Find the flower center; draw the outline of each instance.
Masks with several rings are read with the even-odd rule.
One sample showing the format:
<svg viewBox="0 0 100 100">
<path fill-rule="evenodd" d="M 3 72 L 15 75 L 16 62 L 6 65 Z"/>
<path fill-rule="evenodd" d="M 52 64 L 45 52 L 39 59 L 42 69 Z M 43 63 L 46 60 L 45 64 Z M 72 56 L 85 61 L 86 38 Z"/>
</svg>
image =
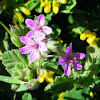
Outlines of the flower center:
<svg viewBox="0 0 100 100">
<path fill-rule="evenodd" d="M 31 46 L 35 49 L 38 49 L 39 48 L 39 44 L 35 43 Z"/>
</svg>

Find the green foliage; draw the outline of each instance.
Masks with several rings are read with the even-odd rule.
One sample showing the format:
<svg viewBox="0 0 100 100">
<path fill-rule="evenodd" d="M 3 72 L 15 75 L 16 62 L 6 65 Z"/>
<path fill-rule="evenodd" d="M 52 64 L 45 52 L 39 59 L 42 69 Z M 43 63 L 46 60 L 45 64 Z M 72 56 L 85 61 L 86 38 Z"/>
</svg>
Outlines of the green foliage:
<svg viewBox="0 0 100 100">
<path fill-rule="evenodd" d="M 7 82 L 8 83 L 21 84 L 23 82 L 13 77 L 4 76 L 0 76 L 0 81 Z"/>
<path fill-rule="evenodd" d="M 2 56 L 2 62 L 4 66 L 5 66 L 7 71 L 12 75 L 10 76 L 16 77 L 22 80 L 23 80 L 23 75 L 25 78 L 26 74 L 25 76 L 26 71 L 25 71 L 28 66 L 28 61 L 26 55 L 22 55 L 19 51 L 20 50 L 14 49 L 10 51 L 8 50 L 6 53 L 5 51 L 3 55 Z M 19 77 L 20 76 L 22 77 Z"/>
<path fill-rule="evenodd" d="M 77 3 L 76 0 L 68 0 L 67 4 L 63 6 L 61 10 L 59 11 L 62 13 L 71 13 L 71 10 L 75 7 Z"/>
<path fill-rule="evenodd" d="M 22 96 L 22 100 L 32 100 L 32 95 L 30 93 L 26 93 Z"/>
<path fill-rule="evenodd" d="M 47 91 L 49 90 L 49 92 L 53 93 L 51 94 L 62 93 L 60 92 L 68 90 L 73 87 L 73 82 L 76 82 L 74 80 L 67 78 L 69 77 L 63 76 L 56 76 L 56 77 L 53 81 L 53 82 L 47 85 L 44 90 Z"/>
<path fill-rule="evenodd" d="M 31 11 L 32 10 L 38 5 L 39 1 L 40 0 L 31 0 L 31 3 L 28 3 L 26 4 L 27 8 Z"/>
<path fill-rule="evenodd" d="M 27 91 L 28 89 L 28 84 L 20 84 L 20 86 L 16 89 L 14 90 L 17 92 Z"/>
<path fill-rule="evenodd" d="M 58 25 L 54 24 L 51 25 L 51 26 L 53 30 L 52 34 L 51 34 L 53 38 L 53 39 L 57 39 L 61 32 L 61 30 Z"/>
<path fill-rule="evenodd" d="M 84 95 L 83 97 L 80 91 L 81 90 L 70 90 L 70 91 L 65 93 L 64 100 L 74 99 L 79 100 L 85 100 Z"/>
</svg>

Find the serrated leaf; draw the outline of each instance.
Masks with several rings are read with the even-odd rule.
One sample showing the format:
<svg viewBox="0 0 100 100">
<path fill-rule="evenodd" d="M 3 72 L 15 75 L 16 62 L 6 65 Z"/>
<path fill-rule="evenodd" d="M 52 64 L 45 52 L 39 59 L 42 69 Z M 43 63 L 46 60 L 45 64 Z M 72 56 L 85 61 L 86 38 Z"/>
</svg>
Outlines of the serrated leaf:
<svg viewBox="0 0 100 100">
<path fill-rule="evenodd" d="M 28 66 L 28 61 L 26 55 L 23 55 L 19 52 L 19 50 L 16 49 L 13 49 L 14 50 L 8 51 L 3 53 L 3 55 L 2 55 L 2 62 L 4 66 L 5 66 L 7 71 L 13 76 L 15 75 L 15 73 L 18 74 L 18 72 L 16 68 L 21 65 L 23 67 L 23 69 L 26 68 Z M 16 66 L 17 66 L 17 67 Z"/>
<path fill-rule="evenodd" d="M 22 100 L 32 100 L 32 95 L 30 93 L 26 93 L 22 96 Z"/>
<path fill-rule="evenodd" d="M 62 93 L 60 92 L 65 91 L 71 88 L 72 88 L 73 84 L 73 80 L 75 82 L 74 80 L 70 79 L 66 76 L 59 76 L 54 79 L 56 80 L 53 80 L 53 82 L 47 85 L 44 90 L 46 91 L 50 90 L 51 93 Z M 67 84 L 67 85 L 66 86 L 66 84 Z"/>
<path fill-rule="evenodd" d="M 86 49 L 86 58 L 85 67 L 84 65 L 85 70 L 88 70 L 92 68 L 93 70 L 93 67 L 96 71 L 97 67 L 98 60 L 97 60 L 100 56 L 100 48 L 92 46 L 88 46 Z"/>
<path fill-rule="evenodd" d="M 8 83 L 21 84 L 23 82 L 13 77 L 4 76 L 0 76 L 0 81 L 7 82 Z"/>
<path fill-rule="evenodd" d="M 84 96 L 82 96 L 82 93 L 78 90 L 70 90 L 70 91 L 65 93 L 64 98 L 64 100 L 69 99 L 74 99 L 77 100 L 75 99 L 80 100 L 85 100 Z"/>
</svg>

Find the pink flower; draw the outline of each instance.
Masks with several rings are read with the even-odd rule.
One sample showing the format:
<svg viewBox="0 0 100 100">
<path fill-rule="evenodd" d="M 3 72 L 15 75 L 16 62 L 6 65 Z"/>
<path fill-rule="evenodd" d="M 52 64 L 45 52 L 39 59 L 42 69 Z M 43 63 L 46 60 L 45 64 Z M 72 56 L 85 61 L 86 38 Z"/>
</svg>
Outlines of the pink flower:
<svg viewBox="0 0 100 100">
<path fill-rule="evenodd" d="M 82 65 L 77 61 L 76 60 L 82 59 L 86 56 L 85 55 L 84 53 L 80 53 L 72 55 L 71 56 L 72 52 L 72 48 L 69 46 L 68 46 L 65 51 L 65 56 L 61 57 L 59 61 L 60 66 L 61 65 L 64 65 L 64 72 L 66 76 L 69 76 L 71 71 L 70 65 L 75 68 L 75 69 L 80 70 L 82 69 Z"/>
<path fill-rule="evenodd" d="M 22 54 L 26 54 L 30 53 L 29 58 L 30 61 L 32 62 L 36 60 L 39 54 L 39 50 L 40 52 L 44 52 L 48 50 L 46 44 L 44 42 L 40 42 L 34 41 L 30 38 L 26 36 L 21 36 L 20 39 L 20 41 L 26 45 L 27 46 L 25 46 L 20 49 L 20 53 Z"/>
<path fill-rule="evenodd" d="M 52 33 L 52 28 L 48 27 L 49 26 L 44 26 L 45 22 L 45 18 L 44 15 L 40 14 L 37 18 L 37 22 L 34 21 L 34 20 L 27 18 L 25 21 L 26 25 L 30 28 L 32 29 L 32 30 L 28 32 L 28 34 L 30 37 L 34 37 L 32 35 L 34 31 L 34 34 L 37 33 L 41 32 L 42 34 L 42 32 L 48 35 Z"/>
</svg>

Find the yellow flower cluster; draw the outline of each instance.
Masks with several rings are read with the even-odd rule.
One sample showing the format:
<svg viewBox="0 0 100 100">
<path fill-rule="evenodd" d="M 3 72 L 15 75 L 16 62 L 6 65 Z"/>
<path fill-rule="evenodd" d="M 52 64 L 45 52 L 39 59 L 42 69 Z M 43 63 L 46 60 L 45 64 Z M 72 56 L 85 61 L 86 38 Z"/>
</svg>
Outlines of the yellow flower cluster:
<svg viewBox="0 0 100 100">
<path fill-rule="evenodd" d="M 96 33 L 94 32 L 89 31 L 91 30 L 85 30 L 80 36 L 80 40 L 86 40 L 89 45 L 94 45 L 96 47 L 97 46 L 97 42 L 98 42 L 100 38 L 97 37 L 96 39 Z"/>
<path fill-rule="evenodd" d="M 64 4 L 68 3 L 67 2 L 67 0 L 58 0 L 60 1 L 56 0 L 53 0 L 52 5 L 52 10 L 56 15 L 59 11 L 59 7 L 60 7 L 59 3 Z M 40 0 L 41 4 L 41 5 L 39 6 L 44 7 L 44 11 L 45 13 L 49 13 L 51 10 L 51 3 L 47 0 Z"/>
<path fill-rule="evenodd" d="M 63 100 L 64 98 L 65 92 L 63 92 L 59 95 L 61 96 L 56 100 Z"/>
<path fill-rule="evenodd" d="M 58 38 L 56 42 L 56 43 L 60 44 L 63 43 L 63 40 L 60 39 L 62 38 Z"/>
<path fill-rule="evenodd" d="M 50 72 L 45 71 L 47 72 L 43 73 L 41 71 L 39 79 L 39 83 L 43 83 L 44 81 L 44 79 L 47 83 L 51 83 L 53 81 L 52 77 L 54 73 L 55 72 L 50 71 Z"/>
</svg>

